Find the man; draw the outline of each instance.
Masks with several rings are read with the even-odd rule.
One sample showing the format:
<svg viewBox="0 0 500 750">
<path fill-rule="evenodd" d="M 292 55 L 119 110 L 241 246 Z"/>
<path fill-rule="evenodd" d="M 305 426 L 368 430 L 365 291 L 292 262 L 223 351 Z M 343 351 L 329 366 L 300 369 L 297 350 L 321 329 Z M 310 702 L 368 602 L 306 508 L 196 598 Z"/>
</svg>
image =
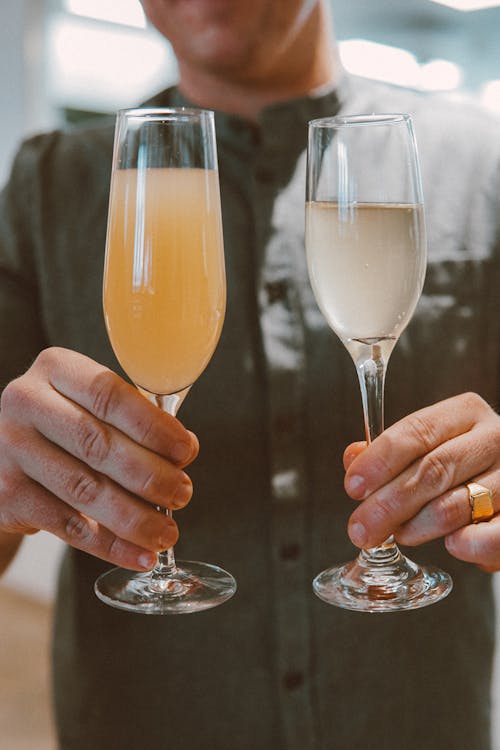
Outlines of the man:
<svg viewBox="0 0 500 750">
<path fill-rule="evenodd" d="M 142 747 L 294 749 L 489 748 L 489 682 L 494 629 L 490 577 L 478 568 L 500 568 L 500 527 L 496 518 L 473 526 L 466 483 L 475 481 L 491 489 L 495 512 L 500 502 L 500 419 L 487 403 L 497 404 L 500 378 L 498 200 L 500 146 L 495 127 L 481 117 L 414 94 L 343 77 L 332 38 L 325 0 L 143 0 L 147 16 L 172 43 L 179 62 L 180 86 L 156 96 L 154 106 L 193 104 L 216 109 L 228 283 L 228 310 L 223 335 L 212 362 L 183 405 L 180 419 L 200 437 L 201 452 L 194 464 L 198 440 L 178 422 L 156 410 L 121 379 L 103 327 L 100 298 L 112 137 L 110 127 L 34 138 L 21 149 L 0 207 L 1 372 L 4 384 L 0 422 L 0 522 L 3 564 L 7 565 L 24 534 L 44 528 L 70 543 L 62 568 L 54 641 L 56 714 L 63 750 Z M 367 449 L 360 442 L 360 401 L 351 361 L 312 305 L 303 252 L 304 155 L 307 120 L 340 112 L 409 111 L 414 115 L 421 152 L 429 231 L 429 270 L 421 305 L 393 357 L 388 392 L 389 424 L 400 419 Z M 401 543 L 437 542 L 420 550 L 420 556 L 450 571 L 455 592 L 437 606 L 405 614 L 371 617 L 327 607 L 310 593 L 311 577 L 327 565 L 353 556 L 344 528 L 350 513 L 349 534 L 358 547 L 382 542 L 392 531 Z M 177 524 L 152 510 L 153 505 L 186 506 L 193 483 L 197 499 L 177 516 L 182 532 L 176 548 L 180 557 L 215 560 L 237 577 L 239 593 L 222 607 L 188 618 L 151 618 L 119 613 L 93 597 L 92 583 L 108 562 L 137 570 L 152 567 L 157 551 L 177 540 Z M 344 470 L 337 459 L 345 445 L 345 487 L 354 500 L 364 500 L 353 511 L 343 499 Z"/>
</svg>

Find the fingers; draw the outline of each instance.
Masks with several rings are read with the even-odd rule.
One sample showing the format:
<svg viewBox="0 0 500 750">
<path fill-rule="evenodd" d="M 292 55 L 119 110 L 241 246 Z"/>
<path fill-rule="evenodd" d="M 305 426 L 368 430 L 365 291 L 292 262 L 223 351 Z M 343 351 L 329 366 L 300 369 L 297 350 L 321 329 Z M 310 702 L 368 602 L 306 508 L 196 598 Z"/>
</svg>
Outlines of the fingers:
<svg viewBox="0 0 500 750">
<path fill-rule="evenodd" d="M 181 466 L 185 466 L 197 457 L 198 443 L 194 434 L 185 429 L 179 421 L 147 401 L 136 388 L 122 380 L 113 372 L 83 355 L 67 350 L 52 348 L 41 353 L 37 361 L 39 365 L 47 374 L 49 382 L 55 390 L 83 408 L 99 420 L 116 428 L 135 442 Z"/>
<path fill-rule="evenodd" d="M 25 430 L 17 445 L 20 451 L 18 464 L 3 467 L 0 495 L 0 528 L 11 533 L 32 533 L 38 530 L 45 530 L 55 534 L 68 543 L 84 551 L 119 565 L 133 569 L 147 569 L 155 564 L 156 553 L 175 544 L 178 537 L 177 526 L 173 520 L 127 492 L 120 486 L 59 449 L 33 430 L 33 434 L 27 436 Z M 22 450 L 23 444 L 29 446 L 29 450 Z"/>
<path fill-rule="evenodd" d="M 463 394 L 418 411 L 393 425 L 382 433 L 371 445 L 369 454 L 361 453 L 355 465 L 351 465 L 346 476 L 346 488 L 352 499 L 363 499 L 398 475 L 408 466 L 416 460 L 430 453 L 436 448 L 454 437 L 468 432 L 478 422 L 479 412 L 483 415 L 485 411 L 493 413 L 486 403 L 475 394 Z"/>
<path fill-rule="evenodd" d="M 156 552 L 124 540 L 96 521 L 75 510 L 56 498 L 48 491 L 25 477 L 15 485 L 18 501 L 16 508 L 8 512 L 3 505 L 0 518 L 4 529 L 14 534 L 37 530 L 45 530 L 57 536 L 69 545 L 114 564 L 132 570 L 150 570 L 157 562 Z M 174 531 L 173 538 L 174 543 L 177 535 Z M 20 512 L 22 517 L 15 516 Z"/>
<path fill-rule="evenodd" d="M 377 546 L 393 533 L 403 543 L 415 544 L 450 533 L 471 520 L 467 491 L 462 486 L 473 478 L 481 483 L 480 477 L 496 470 L 499 458 L 498 454 L 500 419 L 479 397 L 467 393 L 416 413 L 390 428 L 350 462 L 346 473 L 346 489 L 354 499 L 366 498 L 351 516 L 348 533 L 357 546 Z"/>
<path fill-rule="evenodd" d="M 445 544 L 449 553 L 460 560 L 477 564 L 487 572 L 494 572 L 500 570 L 500 516 L 496 516 L 487 522 L 469 525 L 457 530 L 445 537 Z"/>
<path fill-rule="evenodd" d="M 18 469 L 24 474 L 46 489 L 70 507 L 92 519 L 121 539 L 146 549 L 154 551 L 165 549 L 172 545 L 177 539 L 177 528 L 173 520 L 127 491 L 121 486 L 68 454 L 62 455 L 58 448 L 35 432 L 29 438 L 30 450 L 21 452 Z M 57 464 L 57 471 L 52 470 Z"/>
<path fill-rule="evenodd" d="M 41 358 L 43 368 L 52 363 L 51 377 L 57 378 L 62 371 L 64 384 L 82 402 L 91 402 L 90 398 L 85 396 L 84 377 L 82 373 L 86 370 L 90 382 L 95 384 L 95 380 L 106 382 L 108 404 L 115 403 L 106 410 L 111 416 L 111 422 L 105 422 L 68 397 L 64 396 L 41 379 L 23 377 L 9 384 L 2 395 L 2 411 L 5 418 L 2 441 L 6 453 L 16 449 L 16 440 L 23 430 L 15 430 L 16 425 L 23 424 L 28 430 L 32 426 L 53 443 L 119 484 L 131 493 L 159 506 L 175 509 L 186 505 L 192 494 L 192 485 L 188 476 L 178 467 L 186 462 L 178 459 L 185 447 L 191 460 L 196 456 L 198 445 L 195 436 L 186 430 L 177 420 L 146 401 L 137 391 L 108 370 L 80 355 L 64 350 L 47 350 Z M 130 428 L 131 432 L 142 444 L 115 427 L 113 423 Z M 70 380 L 73 373 L 80 380 L 81 394 Z M 26 451 L 32 459 L 36 462 L 39 458 L 27 445 Z M 16 433 L 5 436 L 10 423 Z M 57 367 L 53 362 L 54 356 L 57 360 Z M 18 458 L 22 451 L 16 450 Z"/>
<path fill-rule="evenodd" d="M 399 543 L 410 546 L 418 545 L 439 537 L 444 537 L 463 527 L 471 524 L 471 509 L 468 490 L 465 484 L 446 492 L 428 503 L 411 519 L 398 528 L 395 532 L 396 539 Z M 500 493 L 494 490 L 499 484 L 500 480 L 498 472 L 485 474 L 473 479 L 488 488 L 492 488 L 492 498 L 495 515 L 500 512 Z M 500 548 L 500 538 L 498 544 Z"/>
<path fill-rule="evenodd" d="M 155 509 L 159 506 L 174 509 L 182 508 L 192 497 L 192 482 L 181 468 L 194 459 L 198 450 L 198 440 L 176 420 L 150 403 L 135 389 L 110 371 L 82 355 L 59 348 L 42 353 L 29 371 L 4 389 L 0 417 L 0 530 L 16 534 L 32 533 L 40 529 L 50 531 L 74 546 L 116 564 L 133 569 L 145 569 L 154 565 L 156 553 L 175 544 L 178 534 L 175 521 Z"/>
<path fill-rule="evenodd" d="M 488 429 L 477 428 L 474 433 L 469 432 L 445 443 L 412 464 L 394 479 L 370 495 L 352 514 L 350 523 L 359 525 L 355 531 L 360 542 L 360 526 L 364 526 L 366 533 L 361 545 L 374 546 L 382 542 L 400 526 L 413 518 L 413 529 L 431 515 L 433 520 L 437 522 L 436 511 L 441 515 L 448 513 L 447 522 L 451 521 L 456 503 L 456 494 L 447 495 L 447 501 L 442 500 L 427 511 L 427 516 L 419 517 L 420 510 L 432 501 L 450 490 L 464 485 L 471 477 L 484 472 L 492 465 L 498 449 L 491 441 Z M 431 538 L 436 538 L 438 530 L 437 526 Z"/>
<path fill-rule="evenodd" d="M 156 453 L 143 447 L 115 428 L 99 420 L 81 407 L 50 388 L 45 388 L 37 395 L 37 407 L 32 410 L 32 426 L 53 444 L 62 446 L 66 454 L 70 454 L 101 474 L 111 479 L 133 494 L 139 496 L 156 505 L 177 509 L 184 506 L 192 496 L 192 484 L 189 478 L 180 468 Z M 33 433 L 25 429 L 26 439 L 37 443 L 37 452 L 32 445 L 26 450 L 18 450 L 19 462 L 28 474 L 46 486 L 45 478 L 40 477 L 44 462 L 49 466 L 51 461 L 60 460 L 65 467 L 69 461 L 67 455 L 57 454 L 35 438 Z M 11 444 L 16 444 L 16 438 L 11 434 Z M 50 479 L 50 472 L 45 470 L 44 477 Z M 61 426 L 65 427 L 61 436 Z M 82 474 L 83 468 L 77 473 Z"/>
</svg>

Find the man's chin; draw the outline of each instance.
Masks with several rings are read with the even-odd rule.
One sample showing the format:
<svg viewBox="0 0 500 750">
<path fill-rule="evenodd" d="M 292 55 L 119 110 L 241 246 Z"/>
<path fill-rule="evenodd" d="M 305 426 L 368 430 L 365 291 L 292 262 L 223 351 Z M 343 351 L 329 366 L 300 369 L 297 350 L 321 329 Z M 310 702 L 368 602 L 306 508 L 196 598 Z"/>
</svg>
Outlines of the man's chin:
<svg viewBox="0 0 500 750">
<path fill-rule="evenodd" d="M 251 49 L 248 44 L 242 45 L 243 38 L 239 36 L 231 40 L 225 35 L 219 35 L 215 32 L 210 35 L 205 34 L 203 38 L 197 43 L 191 42 L 189 54 L 180 55 L 181 59 L 189 59 L 191 65 L 195 65 L 206 72 L 231 77 L 235 75 L 241 76 L 244 71 L 251 68 L 253 63 L 253 57 Z"/>
</svg>

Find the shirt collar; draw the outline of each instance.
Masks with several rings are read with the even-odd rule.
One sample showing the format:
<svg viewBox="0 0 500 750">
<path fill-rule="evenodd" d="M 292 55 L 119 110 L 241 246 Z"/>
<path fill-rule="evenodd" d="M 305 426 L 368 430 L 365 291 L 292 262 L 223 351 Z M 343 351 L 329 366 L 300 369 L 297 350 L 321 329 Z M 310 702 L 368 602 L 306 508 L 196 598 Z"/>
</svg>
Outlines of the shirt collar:
<svg viewBox="0 0 500 750">
<path fill-rule="evenodd" d="M 233 142 L 236 138 L 240 144 L 244 141 L 248 141 L 248 146 L 254 146 L 271 133 L 278 135 L 282 142 L 287 143 L 282 134 L 307 126 L 309 120 L 336 115 L 343 101 L 346 85 L 345 78 L 333 85 L 325 87 L 309 95 L 271 105 L 263 109 L 259 116 L 257 123 L 253 123 L 237 115 L 221 111 L 215 111 L 217 138 Z M 196 106 L 184 96 L 175 85 L 150 98 L 143 106 L 153 106 L 192 107 Z"/>
</svg>

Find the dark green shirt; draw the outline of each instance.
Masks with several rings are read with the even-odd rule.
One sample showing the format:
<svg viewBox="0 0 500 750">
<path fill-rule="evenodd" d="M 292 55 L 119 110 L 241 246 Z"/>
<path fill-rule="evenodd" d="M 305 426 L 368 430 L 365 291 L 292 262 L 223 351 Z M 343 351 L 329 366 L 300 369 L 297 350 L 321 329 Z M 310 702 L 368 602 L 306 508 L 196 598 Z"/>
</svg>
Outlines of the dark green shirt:
<svg viewBox="0 0 500 750">
<path fill-rule="evenodd" d="M 421 158 L 429 238 L 429 265 L 423 299 L 390 361 L 387 387 L 386 423 L 429 403 L 466 390 L 478 391 L 489 403 L 498 404 L 500 352 L 498 297 L 500 285 L 499 228 L 500 140 L 498 127 L 466 106 L 348 78 L 337 91 L 268 108 L 256 126 L 229 115 L 216 114 L 228 284 L 227 318 L 217 353 L 181 408 L 180 419 L 201 438 L 201 455 L 189 470 L 196 490 L 191 505 L 176 516 L 180 529 L 177 557 L 213 561 L 231 571 L 238 580 L 237 596 L 220 608 L 187 617 L 151 617 L 120 613 L 97 601 L 92 584 L 106 564 L 69 548 L 62 565 L 54 641 L 55 703 L 62 750 L 215 750 L 444 750 L 489 750 L 490 671 L 494 631 L 491 577 L 446 555 L 441 541 L 410 552 L 413 557 L 439 564 L 453 575 L 455 590 L 443 603 L 419 611 L 388 615 L 364 615 L 331 608 L 312 595 L 311 580 L 324 567 L 353 557 L 355 550 L 347 539 L 346 523 L 353 506 L 343 491 L 342 451 L 349 441 L 364 438 L 360 399 L 353 363 L 319 313 L 307 279 L 303 240 L 306 131 L 308 119 L 343 112 L 403 111 L 413 113 Z M 3 383 L 24 371 L 40 349 L 53 344 L 76 349 L 118 370 L 107 339 L 101 309 L 101 287 L 113 130 L 109 125 L 62 134 L 58 132 L 29 140 L 20 151 L 0 206 L 0 377 Z M 185 103 L 176 89 L 154 99 L 156 106 Z"/>
</svg>

